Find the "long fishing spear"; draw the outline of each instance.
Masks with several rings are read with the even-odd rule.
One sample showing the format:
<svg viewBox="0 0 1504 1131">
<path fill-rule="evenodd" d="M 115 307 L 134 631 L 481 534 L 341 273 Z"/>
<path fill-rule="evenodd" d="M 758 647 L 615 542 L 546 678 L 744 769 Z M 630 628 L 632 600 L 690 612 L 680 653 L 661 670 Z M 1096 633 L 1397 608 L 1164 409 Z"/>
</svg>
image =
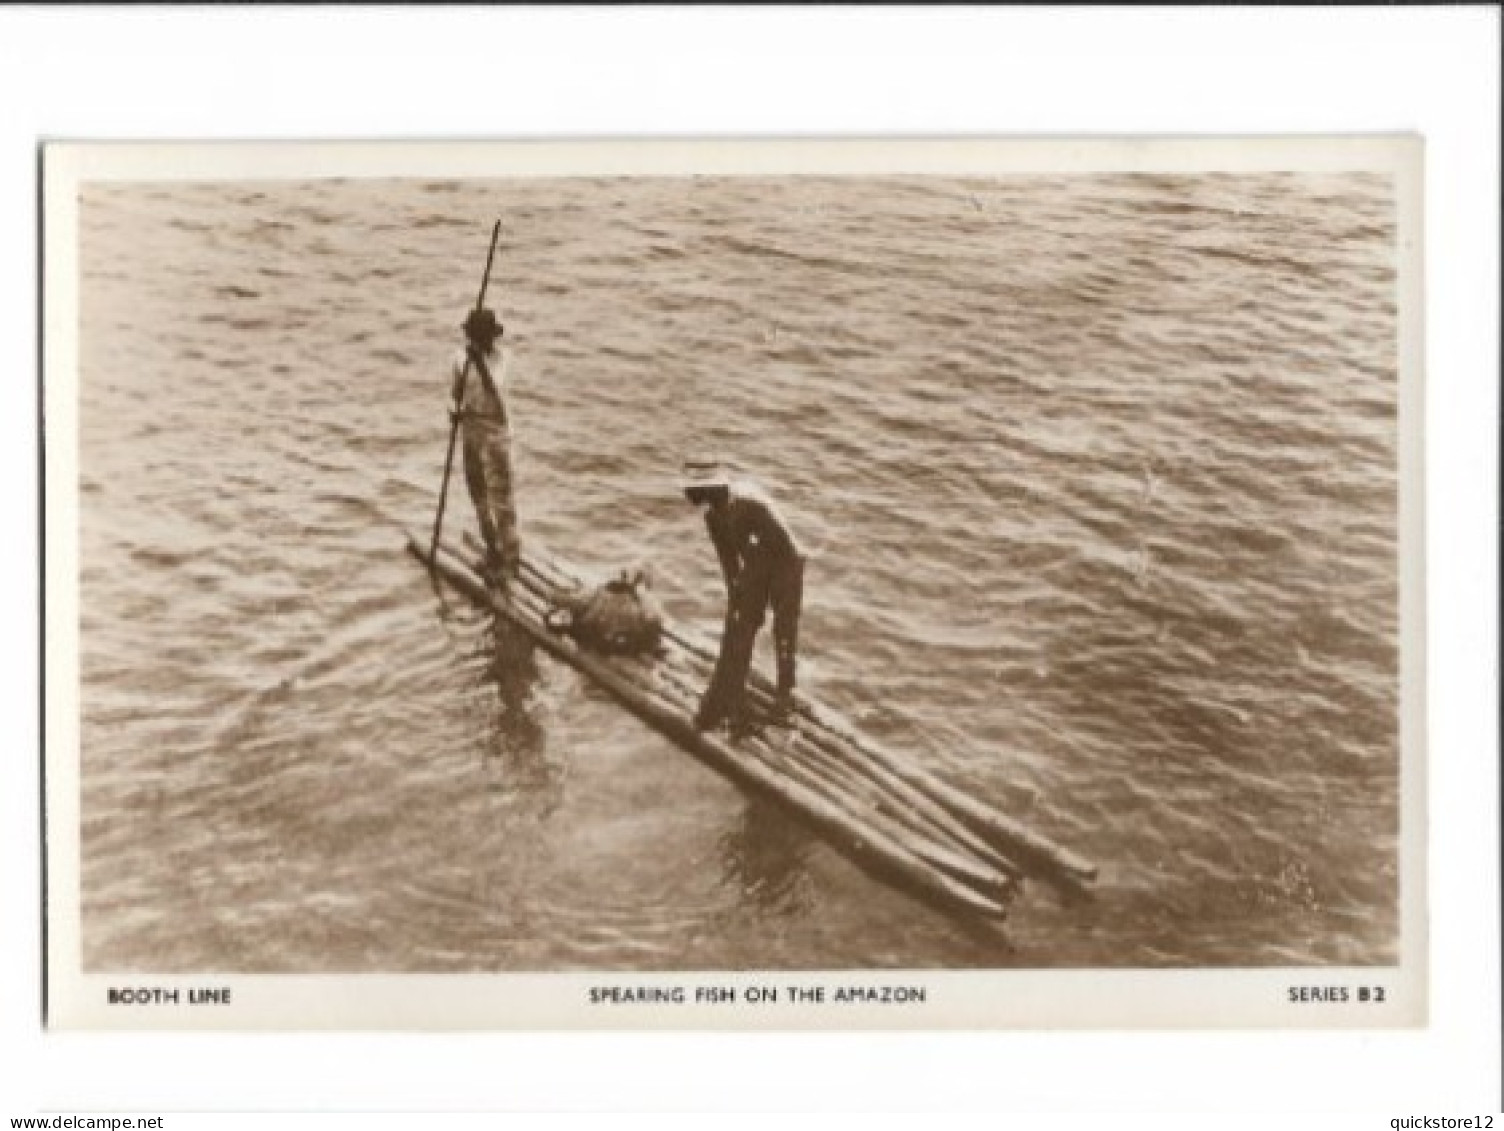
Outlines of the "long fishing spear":
<svg viewBox="0 0 1504 1131">
<path fill-rule="evenodd" d="M 429 559 L 433 561 L 439 544 L 460 421 L 458 411 L 451 423 L 442 483 L 432 535 Z M 483 307 L 499 235 L 501 222 L 499 218 L 494 225 L 484 272 L 475 306 L 477 311 Z M 456 405 L 463 406 L 465 389 L 472 363 L 472 358 L 468 346 L 456 400 Z"/>
</svg>

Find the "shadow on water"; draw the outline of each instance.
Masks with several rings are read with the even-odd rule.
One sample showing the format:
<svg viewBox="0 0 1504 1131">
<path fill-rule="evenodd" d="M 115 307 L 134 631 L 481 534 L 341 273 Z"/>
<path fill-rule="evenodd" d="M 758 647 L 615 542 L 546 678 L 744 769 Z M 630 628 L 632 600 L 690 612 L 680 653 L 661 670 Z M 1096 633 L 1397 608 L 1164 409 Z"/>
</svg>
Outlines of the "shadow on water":
<svg viewBox="0 0 1504 1131">
<path fill-rule="evenodd" d="M 738 821 L 724 832 L 719 841 L 726 881 L 737 887 L 749 903 L 760 910 L 784 914 L 807 910 L 813 899 L 806 860 L 814 840 L 812 834 L 787 815 L 766 802 L 756 798 L 749 798 Z"/>
</svg>

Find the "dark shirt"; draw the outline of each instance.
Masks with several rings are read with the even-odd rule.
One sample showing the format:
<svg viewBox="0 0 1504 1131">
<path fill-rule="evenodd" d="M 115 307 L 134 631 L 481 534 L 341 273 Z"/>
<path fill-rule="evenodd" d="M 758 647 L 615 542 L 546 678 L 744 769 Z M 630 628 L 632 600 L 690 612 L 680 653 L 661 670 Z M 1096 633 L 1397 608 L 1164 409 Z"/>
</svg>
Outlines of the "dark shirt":
<svg viewBox="0 0 1504 1131">
<path fill-rule="evenodd" d="M 709 508 L 706 513 L 706 524 L 719 558 L 729 590 L 753 554 L 769 554 L 774 562 L 795 560 L 803 554 L 788 527 L 769 499 L 755 488 L 743 483 L 733 483 L 730 489 L 730 498 L 724 506 Z"/>
</svg>

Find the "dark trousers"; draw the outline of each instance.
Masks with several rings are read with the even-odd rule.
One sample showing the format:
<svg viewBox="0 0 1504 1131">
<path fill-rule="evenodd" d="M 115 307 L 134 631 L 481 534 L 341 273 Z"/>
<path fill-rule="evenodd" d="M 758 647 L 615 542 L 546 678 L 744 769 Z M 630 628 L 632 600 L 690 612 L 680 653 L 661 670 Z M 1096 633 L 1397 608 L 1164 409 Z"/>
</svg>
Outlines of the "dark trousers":
<svg viewBox="0 0 1504 1131">
<path fill-rule="evenodd" d="M 737 719 L 744 714 L 745 689 L 756 640 L 768 608 L 773 611 L 773 630 L 777 663 L 777 690 L 781 696 L 794 691 L 798 628 L 802 602 L 804 562 L 798 555 L 774 559 L 770 554 L 756 554 L 745 563 L 732 592 L 718 656 L 711 680 L 700 706 L 699 718 L 702 725 L 712 725 L 726 718 Z"/>
</svg>

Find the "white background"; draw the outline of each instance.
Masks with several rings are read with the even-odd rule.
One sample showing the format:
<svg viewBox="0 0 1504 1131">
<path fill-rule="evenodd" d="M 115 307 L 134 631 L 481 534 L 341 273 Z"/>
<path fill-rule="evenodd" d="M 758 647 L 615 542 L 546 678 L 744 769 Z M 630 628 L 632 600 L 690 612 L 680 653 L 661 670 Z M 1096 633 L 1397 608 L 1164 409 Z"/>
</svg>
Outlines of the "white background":
<svg viewBox="0 0 1504 1131">
<path fill-rule="evenodd" d="M 233 9 L 0 11 L 0 428 L 0 527 L 12 540 L 0 563 L 5 603 L 0 833 L 0 1119 L 42 1111 L 818 1109 L 1064 1111 L 1371 1111 L 1374 1128 L 1394 1117 L 1500 1111 L 1497 580 L 1499 13 L 1491 7 L 1384 10 L 1225 9 L 665 10 Z M 36 485 L 36 141 L 45 138 L 461 138 L 663 136 L 954 136 L 1414 132 L 1427 137 L 1428 541 L 1433 997 L 1429 1029 L 1398 1033 L 815 1035 L 42 1035 L 39 1018 L 39 822 Z"/>
</svg>

